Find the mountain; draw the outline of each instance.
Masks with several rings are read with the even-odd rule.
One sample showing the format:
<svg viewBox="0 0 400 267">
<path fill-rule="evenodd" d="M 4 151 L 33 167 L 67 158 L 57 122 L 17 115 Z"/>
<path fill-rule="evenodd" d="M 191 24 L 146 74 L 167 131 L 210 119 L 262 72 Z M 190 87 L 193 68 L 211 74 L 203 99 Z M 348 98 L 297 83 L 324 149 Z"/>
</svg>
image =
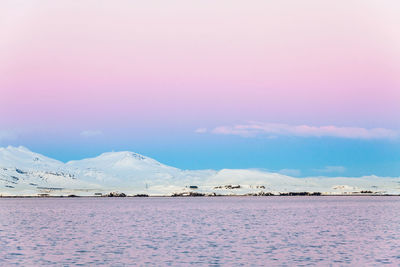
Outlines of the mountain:
<svg viewBox="0 0 400 267">
<path fill-rule="evenodd" d="M 121 152 L 112 152 L 104 153 L 97 157 L 75 161 L 70 161 L 65 164 L 65 168 L 75 175 L 83 180 L 101 184 L 103 186 L 112 190 L 126 191 L 130 192 L 132 191 L 144 193 L 150 189 L 153 194 L 164 194 L 166 191 L 170 193 L 175 190 L 179 190 L 181 186 L 177 188 L 173 185 L 187 185 L 192 180 L 200 177 L 204 178 L 214 172 L 210 171 L 183 171 L 179 169 L 162 164 L 155 160 L 133 152 L 125 151 Z"/>
<path fill-rule="evenodd" d="M 37 153 L 35 153 L 26 148 L 22 146 L 17 147 L 9 146 L 5 148 L 0 147 L 0 165 L 4 167 L 22 166 L 26 169 L 33 170 L 37 169 L 46 170 L 53 170 L 62 167 L 63 163 L 59 161 L 49 158 Z"/>
<path fill-rule="evenodd" d="M 276 194 L 280 192 L 322 192 L 332 194 L 339 194 L 366 191 L 381 193 L 400 194 L 400 178 L 371 176 L 354 178 L 343 177 L 331 178 L 322 177 L 296 178 L 280 174 L 256 170 L 224 169 L 219 171 L 211 170 L 183 170 L 165 165 L 151 158 L 129 151 L 103 153 L 96 157 L 73 161 L 64 163 L 33 152 L 23 146 L 15 147 L 0 148 L 0 195 L 20 195 L 35 196 L 39 194 L 58 195 L 85 195 L 104 194 L 115 191 L 131 194 L 168 195 L 175 193 L 195 191 L 203 193 L 230 194 L 243 194 L 263 192 L 272 192 Z"/>
<path fill-rule="evenodd" d="M 5 195 L 35 195 L 39 193 L 44 193 L 48 191 L 52 191 L 52 193 L 59 193 L 64 190 L 64 193 L 70 193 L 76 191 L 100 188 L 97 184 L 91 184 L 77 178 L 74 173 L 69 171 L 62 162 L 52 159 L 31 151 L 24 147 L 14 147 L 10 146 L 6 148 L 0 148 L 0 194 Z"/>
</svg>

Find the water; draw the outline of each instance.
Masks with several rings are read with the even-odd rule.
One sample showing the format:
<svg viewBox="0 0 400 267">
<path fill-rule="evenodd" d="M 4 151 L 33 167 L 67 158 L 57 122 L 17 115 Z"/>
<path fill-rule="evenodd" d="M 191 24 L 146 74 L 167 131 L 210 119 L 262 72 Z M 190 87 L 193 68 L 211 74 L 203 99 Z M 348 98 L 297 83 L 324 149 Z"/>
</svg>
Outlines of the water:
<svg viewBox="0 0 400 267">
<path fill-rule="evenodd" d="M 203 198 L 106 198 L 0 199 L 0 266 L 24 265 L 28 266 L 54 265 L 58 266 L 79 265 L 92 265 L 123 266 L 132 265 L 179 266 L 192 264 L 213 265 L 313 266 L 339 266 L 348 265 L 375 266 L 379 265 L 400 266 L 400 197 L 337 197 L 225 197 Z"/>
</svg>

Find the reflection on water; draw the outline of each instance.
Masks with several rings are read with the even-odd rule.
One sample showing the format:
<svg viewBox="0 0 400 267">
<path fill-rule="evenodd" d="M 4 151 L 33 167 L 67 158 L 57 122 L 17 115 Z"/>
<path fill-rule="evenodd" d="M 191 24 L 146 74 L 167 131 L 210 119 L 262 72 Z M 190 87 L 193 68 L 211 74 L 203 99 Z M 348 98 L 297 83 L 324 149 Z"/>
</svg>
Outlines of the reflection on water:
<svg viewBox="0 0 400 267">
<path fill-rule="evenodd" d="M 120 266 L 136 264 L 141 265 L 187 265 L 191 264 L 212 265 L 278 265 L 282 266 L 321 265 L 400 265 L 400 197 L 339 197 L 225 197 L 203 198 L 91 198 L 57 199 L 0 199 L 0 266 L 18 265 L 29 266 L 52 265 L 105 265 Z"/>
</svg>

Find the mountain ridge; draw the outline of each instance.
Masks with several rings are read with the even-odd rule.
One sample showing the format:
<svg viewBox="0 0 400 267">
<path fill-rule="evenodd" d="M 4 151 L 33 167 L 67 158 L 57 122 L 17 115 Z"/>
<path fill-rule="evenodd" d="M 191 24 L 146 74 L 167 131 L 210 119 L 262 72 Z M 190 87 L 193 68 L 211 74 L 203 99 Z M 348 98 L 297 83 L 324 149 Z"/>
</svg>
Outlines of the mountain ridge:
<svg viewBox="0 0 400 267">
<path fill-rule="evenodd" d="M 125 192 L 129 194 L 170 195 L 178 193 L 195 191 L 204 193 L 227 194 L 250 194 L 264 192 L 322 192 L 328 194 L 344 194 L 358 192 L 374 192 L 378 194 L 400 194 L 400 177 L 378 177 L 373 175 L 360 177 L 319 177 L 297 178 L 286 175 L 254 169 L 192 170 L 183 170 L 163 164 L 149 157 L 131 151 L 105 152 L 96 157 L 69 161 L 65 163 L 34 152 L 23 146 L 15 147 L 10 146 L 0 148 L 0 195 L 19 195 L 34 196 L 39 194 L 58 195 L 83 195 L 87 196 L 103 194 L 113 191 Z"/>
</svg>

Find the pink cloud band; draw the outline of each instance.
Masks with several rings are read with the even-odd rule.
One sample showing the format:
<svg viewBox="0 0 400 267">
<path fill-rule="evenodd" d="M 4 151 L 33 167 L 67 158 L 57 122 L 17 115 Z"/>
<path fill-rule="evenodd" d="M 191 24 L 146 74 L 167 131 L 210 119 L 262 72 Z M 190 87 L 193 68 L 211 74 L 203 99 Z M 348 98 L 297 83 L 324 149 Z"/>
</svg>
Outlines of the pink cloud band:
<svg viewBox="0 0 400 267">
<path fill-rule="evenodd" d="M 398 137 L 398 133 L 394 130 L 382 128 L 375 128 L 369 129 L 358 127 L 350 127 L 326 126 L 293 125 L 274 123 L 250 122 L 247 124 L 242 124 L 230 126 L 222 126 L 214 128 L 211 132 L 215 134 L 237 135 L 245 137 L 253 137 L 262 135 L 273 136 L 279 135 L 307 137 L 331 137 L 357 139 L 393 139 Z"/>
</svg>

